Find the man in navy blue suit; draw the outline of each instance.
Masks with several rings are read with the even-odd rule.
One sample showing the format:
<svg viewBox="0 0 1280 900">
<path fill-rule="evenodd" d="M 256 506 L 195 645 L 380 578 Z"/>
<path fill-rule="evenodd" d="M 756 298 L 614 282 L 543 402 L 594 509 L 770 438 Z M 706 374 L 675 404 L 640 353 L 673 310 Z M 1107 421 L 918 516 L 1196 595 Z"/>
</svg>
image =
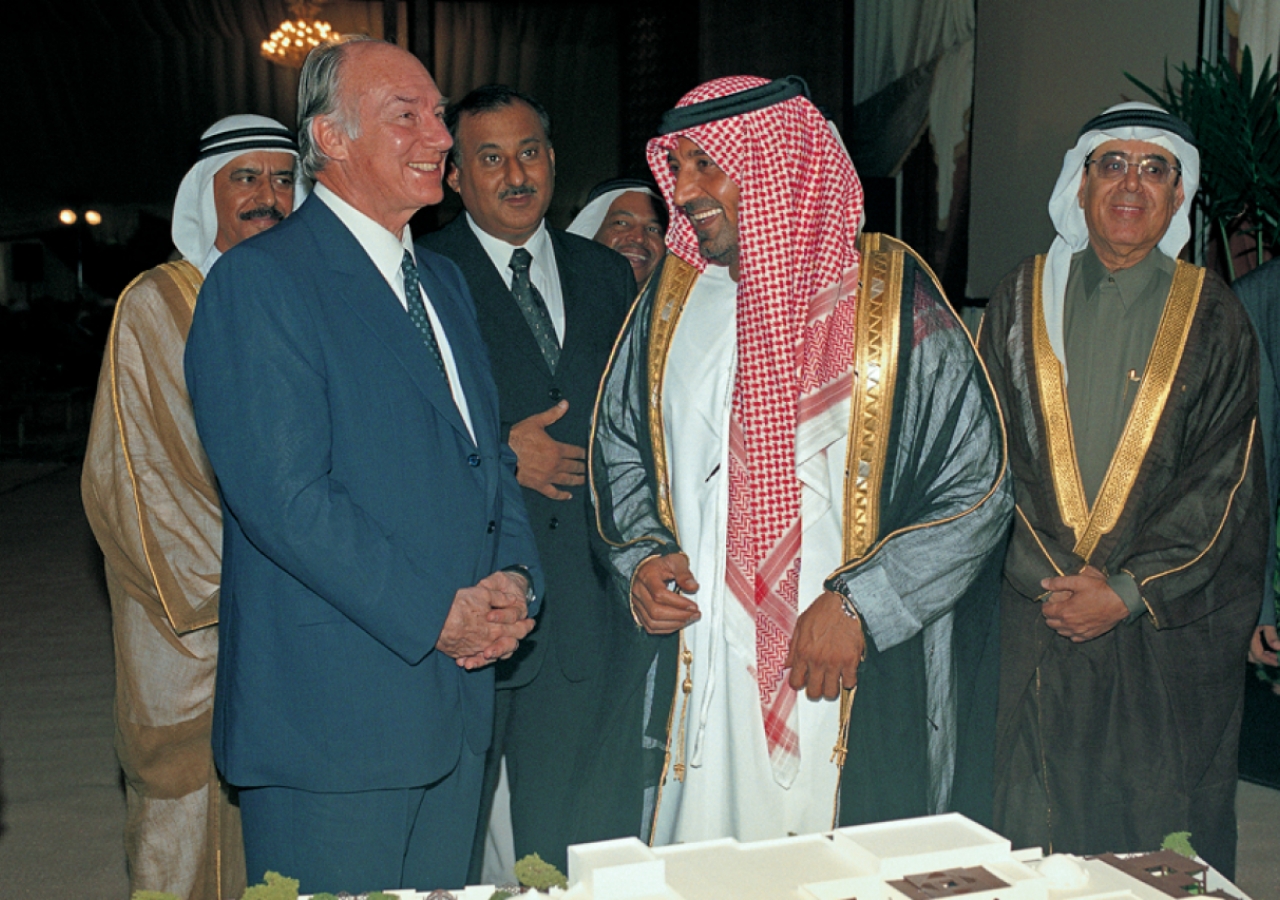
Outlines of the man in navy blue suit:
<svg viewBox="0 0 1280 900">
<path fill-rule="evenodd" d="M 310 199 L 280 228 L 235 247 L 210 271 L 191 331 L 185 365 L 197 426 L 219 483 L 224 519 L 221 642 L 213 728 L 214 758 L 225 779 L 239 790 L 250 879 L 270 868 L 300 880 L 303 892 L 449 887 L 463 884 L 477 812 L 484 755 L 492 734 L 493 662 L 511 655 L 533 626 L 529 614 L 542 584 L 536 551 L 514 473 L 515 457 L 501 441 L 496 393 L 470 295 L 456 265 L 413 246 L 407 223 L 417 209 L 441 201 L 444 159 L 451 145 L 439 90 L 418 59 L 390 44 L 361 39 L 318 48 L 299 77 L 299 128 L 303 170 L 319 182 Z"/>
</svg>

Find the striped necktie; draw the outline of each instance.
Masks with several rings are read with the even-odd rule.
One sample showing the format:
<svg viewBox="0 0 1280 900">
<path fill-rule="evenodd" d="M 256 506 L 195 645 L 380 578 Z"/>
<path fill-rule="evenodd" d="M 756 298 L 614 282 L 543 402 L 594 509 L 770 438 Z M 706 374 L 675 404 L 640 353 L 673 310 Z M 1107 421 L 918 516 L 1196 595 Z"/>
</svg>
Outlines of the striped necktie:
<svg viewBox="0 0 1280 900">
<path fill-rule="evenodd" d="M 532 282 L 530 276 L 531 255 L 525 248 L 515 248 L 508 264 L 513 273 L 511 292 L 534 336 L 549 368 L 554 374 L 560 352 L 560 348 L 552 322 L 544 300 Z"/>
</svg>

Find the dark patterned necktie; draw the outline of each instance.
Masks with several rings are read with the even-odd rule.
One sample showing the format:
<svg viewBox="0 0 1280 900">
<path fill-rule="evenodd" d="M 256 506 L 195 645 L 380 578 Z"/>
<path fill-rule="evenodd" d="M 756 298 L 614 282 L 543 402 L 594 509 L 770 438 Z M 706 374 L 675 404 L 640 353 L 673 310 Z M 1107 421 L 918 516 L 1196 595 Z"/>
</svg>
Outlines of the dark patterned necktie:
<svg viewBox="0 0 1280 900">
<path fill-rule="evenodd" d="M 544 300 L 532 283 L 530 276 L 531 255 L 525 248 L 515 248 L 508 264 L 513 273 L 511 292 L 532 332 L 551 371 L 555 371 L 559 356 L 560 348 L 552 322 Z"/>
<path fill-rule="evenodd" d="M 404 279 L 408 315 L 419 331 L 441 373 L 448 383 L 448 377 L 435 333 L 425 309 L 421 290 L 418 270 L 410 252 L 406 250 L 402 259 L 401 268 Z"/>
</svg>

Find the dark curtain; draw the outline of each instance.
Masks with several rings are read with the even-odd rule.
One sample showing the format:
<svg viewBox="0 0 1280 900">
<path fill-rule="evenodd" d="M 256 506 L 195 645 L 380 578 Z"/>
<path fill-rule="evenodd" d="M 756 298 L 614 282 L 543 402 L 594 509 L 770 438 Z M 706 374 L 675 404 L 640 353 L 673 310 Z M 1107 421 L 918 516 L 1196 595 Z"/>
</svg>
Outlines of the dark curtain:
<svg viewBox="0 0 1280 900">
<path fill-rule="evenodd" d="M 258 55 L 258 45 L 288 13 L 286 0 L 62 0 L 56 3 L 7 4 L 0 16 L 0 54 L 7 139 L 0 151 L 0 240 L 39 235 L 56 226 L 56 211 L 65 206 L 119 207 L 112 239 L 127 240 L 136 225 L 138 209 L 167 220 L 179 181 L 192 162 L 199 133 L 219 117 L 245 111 L 271 116 L 291 125 L 295 116 L 297 71 L 271 64 Z M 599 2 L 553 3 L 439 2 L 418 5 L 432 10 L 435 77 L 446 95 L 459 96 L 478 84 L 503 80 L 539 97 L 553 114 L 559 180 L 551 221 L 564 226 L 595 183 L 619 173 L 618 30 L 614 4 Z M 381 3 L 332 0 L 319 11 L 339 32 L 360 31 L 381 35 Z"/>
<path fill-rule="evenodd" d="M 297 72 L 272 65 L 258 56 L 258 44 L 286 14 L 285 0 L 63 0 L 55 3 L 8 3 L 0 17 L 0 45 L 4 106 L 8 122 L 0 152 L 0 240 L 37 233 L 51 227 L 57 210 L 64 206 L 139 205 L 167 219 L 179 181 L 193 159 L 199 133 L 219 117 L 238 112 L 253 112 L 292 122 Z"/>
<path fill-rule="evenodd" d="M 451 2 L 436 0 L 434 7 L 434 76 L 444 95 L 457 99 L 473 88 L 491 82 L 506 83 L 530 94 L 546 105 L 552 121 L 558 183 L 548 217 L 555 226 L 565 227 L 585 200 L 587 192 L 598 182 L 619 174 L 618 143 L 619 61 L 615 5 L 593 2 L 524 4 L 496 2 Z M 415 220 L 415 230 L 449 220 L 461 207 L 457 197 L 447 190 L 445 204 L 438 212 L 426 211 L 426 223 Z"/>
</svg>

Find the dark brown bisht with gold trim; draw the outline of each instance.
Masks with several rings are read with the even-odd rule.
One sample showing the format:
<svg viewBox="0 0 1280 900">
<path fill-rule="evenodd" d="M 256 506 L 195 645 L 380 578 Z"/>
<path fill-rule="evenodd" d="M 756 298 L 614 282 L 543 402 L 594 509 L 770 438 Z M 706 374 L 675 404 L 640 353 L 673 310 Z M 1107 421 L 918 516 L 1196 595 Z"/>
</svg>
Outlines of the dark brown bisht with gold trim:
<svg viewBox="0 0 1280 900">
<path fill-rule="evenodd" d="M 1133 409 L 1092 506 L 1080 487 L 1063 371 L 1048 339 L 1041 299 L 1043 256 L 1025 261 L 996 289 L 978 343 L 1004 409 L 1017 505 L 1002 594 L 1000 707 L 996 751 L 996 824 L 1016 845 L 1039 844 L 1054 852 L 1146 851 L 1159 846 L 1166 833 L 1190 830 L 1199 854 L 1227 873 L 1234 864 L 1236 761 L 1243 692 L 1243 660 L 1257 615 L 1268 525 L 1265 477 L 1256 422 L 1258 351 L 1244 310 L 1217 276 L 1179 262 Z M 1148 611 L 1091 640 L 1075 643 L 1050 629 L 1041 614 L 1042 578 L 1079 572 L 1087 563 L 1108 575 L 1131 574 Z"/>
</svg>

